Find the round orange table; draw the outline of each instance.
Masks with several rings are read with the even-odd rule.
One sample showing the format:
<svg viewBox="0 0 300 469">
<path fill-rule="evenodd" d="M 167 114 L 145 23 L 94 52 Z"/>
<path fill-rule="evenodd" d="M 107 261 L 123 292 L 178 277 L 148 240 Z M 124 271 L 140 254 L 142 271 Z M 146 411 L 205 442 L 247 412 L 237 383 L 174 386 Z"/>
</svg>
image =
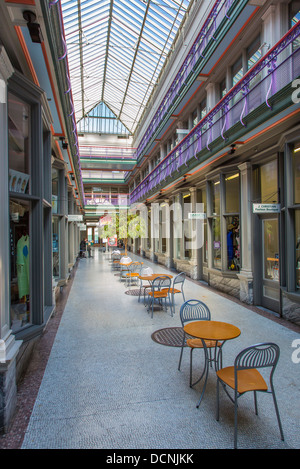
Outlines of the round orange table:
<svg viewBox="0 0 300 469">
<path fill-rule="evenodd" d="M 142 280 L 149 280 L 147 281 L 152 282 L 155 278 L 160 277 L 166 277 L 173 278 L 173 276 L 168 274 L 152 274 L 150 275 L 141 275 L 138 277 Z"/>
<path fill-rule="evenodd" d="M 231 324 L 223 322 L 217 321 L 200 320 L 189 323 L 184 326 L 184 331 L 191 336 L 201 339 L 205 353 L 205 361 L 204 370 L 201 376 L 193 385 L 199 382 L 205 374 L 205 379 L 199 402 L 198 402 L 197 406 L 198 408 L 203 397 L 208 376 L 209 367 L 209 363 L 213 361 L 215 364 L 216 371 L 219 367 L 220 359 L 222 356 L 222 347 L 226 341 L 238 337 L 241 333 L 239 328 Z M 215 350 L 213 359 L 209 357 L 207 347 L 205 341 L 208 340 L 215 341 Z"/>
</svg>

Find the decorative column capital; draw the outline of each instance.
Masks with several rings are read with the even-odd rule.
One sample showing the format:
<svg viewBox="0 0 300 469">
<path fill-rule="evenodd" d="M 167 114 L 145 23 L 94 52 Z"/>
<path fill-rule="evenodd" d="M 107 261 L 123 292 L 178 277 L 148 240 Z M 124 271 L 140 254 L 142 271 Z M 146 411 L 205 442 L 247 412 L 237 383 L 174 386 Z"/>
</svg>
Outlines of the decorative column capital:
<svg viewBox="0 0 300 469">
<path fill-rule="evenodd" d="M 5 50 L 3 45 L 0 45 L 0 79 L 4 80 L 6 82 L 14 72 L 14 69 Z"/>
</svg>

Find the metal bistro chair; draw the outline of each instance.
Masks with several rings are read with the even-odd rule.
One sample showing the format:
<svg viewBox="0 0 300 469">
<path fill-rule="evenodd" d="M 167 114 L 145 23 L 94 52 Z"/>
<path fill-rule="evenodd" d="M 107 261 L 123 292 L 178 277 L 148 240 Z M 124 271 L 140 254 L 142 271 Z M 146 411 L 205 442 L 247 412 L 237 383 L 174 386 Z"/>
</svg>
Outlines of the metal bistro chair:
<svg viewBox="0 0 300 469">
<path fill-rule="evenodd" d="M 120 266 L 120 280 L 121 282 L 124 278 L 126 281 L 126 275 L 129 271 L 131 263 L 132 265 L 132 260 L 131 258 L 127 256 L 122 256 L 119 262 Z"/>
<path fill-rule="evenodd" d="M 180 311 L 180 318 L 183 329 L 185 324 L 194 321 L 207 320 L 211 321 L 211 314 L 209 309 L 207 305 L 199 300 L 192 299 L 187 301 L 181 306 Z M 192 372 L 193 368 L 192 357 L 192 353 L 195 348 L 201 349 L 205 348 L 204 347 L 202 340 L 198 338 L 194 338 L 187 335 L 184 331 L 182 344 L 178 367 L 180 371 L 183 352 L 184 347 L 187 346 L 190 348 L 190 387 L 194 386 L 197 383 L 201 380 L 203 376 L 205 371 L 205 366 L 200 377 L 196 382 L 192 383 Z M 217 342 L 213 340 L 205 340 L 205 344 L 209 352 L 210 356 L 209 361 L 212 362 L 211 349 L 219 347 L 219 352 L 218 357 L 216 361 L 221 363 L 222 359 L 222 354 L 221 347 L 224 342 Z"/>
<path fill-rule="evenodd" d="M 126 274 L 126 284 L 128 287 L 128 283 L 130 287 L 132 283 L 132 280 L 137 280 L 140 274 L 142 266 L 142 262 L 132 262 L 129 266 L 129 270 Z"/>
<path fill-rule="evenodd" d="M 163 275 L 156 277 L 153 281 L 151 285 L 151 290 L 148 294 L 149 301 L 148 304 L 148 313 L 150 310 L 150 305 L 152 310 L 151 314 L 151 318 L 153 318 L 153 311 L 155 300 L 157 300 L 160 305 L 163 306 L 163 301 L 164 299 L 166 309 L 167 308 L 166 303 L 168 297 L 170 306 L 171 306 L 170 295 L 171 279 L 166 276 Z M 172 313 L 172 307 L 171 309 L 171 315 Z"/>
<path fill-rule="evenodd" d="M 144 285 L 142 279 L 140 279 L 139 300 L 138 298 L 139 303 L 140 302 L 140 298 L 142 290 L 143 290 L 144 300 L 144 304 L 145 302 L 145 292 L 147 289 L 151 289 L 151 284 Z M 145 276 L 149 275 L 149 276 L 153 274 L 153 270 L 149 267 L 143 267 L 141 270 L 140 274 L 141 276 Z"/>
<path fill-rule="evenodd" d="M 257 416 L 257 398 L 256 394 L 258 391 L 272 394 L 274 404 L 282 441 L 284 438 L 283 432 L 273 384 L 273 375 L 279 359 L 280 351 L 278 345 L 273 343 L 260 343 L 246 348 L 239 353 L 236 358 L 233 366 L 226 367 L 217 371 L 217 397 L 216 420 L 219 421 L 219 383 L 221 382 L 228 396 L 234 404 L 234 448 L 237 448 L 237 410 L 238 406 L 237 402 L 239 397 L 245 393 L 250 391 L 254 391 L 255 412 Z M 261 373 L 256 368 L 271 368 L 269 377 L 270 385 L 270 390 Z M 234 396 L 231 397 L 225 386 L 228 386 L 234 390 Z"/>
<path fill-rule="evenodd" d="M 112 253 L 111 261 L 112 259 L 111 267 L 112 265 L 112 270 L 119 270 L 120 266 L 119 263 L 121 258 L 121 254 L 114 253 L 113 255 Z"/>
<path fill-rule="evenodd" d="M 183 301 L 185 302 L 185 298 L 183 288 L 186 275 L 184 272 L 181 272 L 174 278 L 172 288 L 171 286 L 170 292 L 172 299 L 172 303 L 173 313 L 175 313 L 175 308 L 174 295 L 177 293 L 181 293 L 183 297 Z"/>
</svg>

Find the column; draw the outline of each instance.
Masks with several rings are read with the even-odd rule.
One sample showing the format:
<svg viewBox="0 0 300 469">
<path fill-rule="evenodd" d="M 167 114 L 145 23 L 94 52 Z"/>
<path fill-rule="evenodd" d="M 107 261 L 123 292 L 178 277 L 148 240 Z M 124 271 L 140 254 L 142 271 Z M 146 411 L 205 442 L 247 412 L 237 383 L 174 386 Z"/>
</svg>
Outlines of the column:
<svg viewBox="0 0 300 469">
<path fill-rule="evenodd" d="M 200 234 L 197 229 L 197 224 L 199 224 L 199 220 L 192 220 L 190 221 L 191 227 L 191 233 L 190 233 L 192 241 L 192 256 L 190 260 L 191 264 L 191 278 L 196 279 L 197 279 L 198 275 L 197 273 L 198 271 L 198 237 Z M 192 187 L 188 190 L 190 190 L 191 198 L 191 203 L 192 213 L 196 213 L 197 201 L 197 189 L 196 187 Z"/>
<path fill-rule="evenodd" d="M 0 404 L 0 430 L 6 430 L 13 415 L 15 410 L 17 397 L 16 376 L 16 357 L 22 342 L 16 340 L 10 328 L 10 286 L 9 282 L 10 262 L 9 219 L 8 157 L 8 141 L 7 137 L 8 133 L 7 112 L 7 80 L 13 73 L 13 68 L 5 51 L 2 45 L 0 47 L 0 154 L 2 155 L 1 162 L 0 185 L 0 198 L 1 202 L 0 209 L 0 297 L 0 391 L 1 395 Z"/>
<path fill-rule="evenodd" d="M 247 162 L 242 164 L 238 167 L 240 171 L 241 188 L 240 209 L 240 229 L 241 237 L 240 241 L 241 251 L 241 270 L 239 275 L 240 281 L 240 300 L 248 304 L 253 304 L 253 277 L 252 254 L 252 214 L 251 191 L 251 164 Z"/>
<path fill-rule="evenodd" d="M 171 235 L 170 214 L 170 200 L 165 198 L 163 203 L 165 207 L 166 208 L 162 207 L 162 219 L 163 227 L 162 234 L 166 239 L 166 240 L 165 263 L 166 267 L 171 268 L 172 266 L 171 249 Z"/>
</svg>

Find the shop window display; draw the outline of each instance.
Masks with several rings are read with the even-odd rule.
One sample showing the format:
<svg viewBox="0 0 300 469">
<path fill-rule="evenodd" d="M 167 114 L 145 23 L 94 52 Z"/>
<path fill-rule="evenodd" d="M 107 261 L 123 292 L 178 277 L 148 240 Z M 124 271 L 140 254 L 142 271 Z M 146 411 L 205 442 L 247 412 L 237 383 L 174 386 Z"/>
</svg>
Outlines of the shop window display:
<svg viewBox="0 0 300 469">
<path fill-rule="evenodd" d="M 213 219 L 212 224 L 213 246 L 213 267 L 221 270 L 221 235 L 220 212 L 220 181 L 218 180 L 212 183 L 212 199 Z"/>
<path fill-rule="evenodd" d="M 56 278 L 60 277 L 59 276 L 60 269 L 59 262 L 59 222 L 58 217 L 53 217 L 52 220 L 52 246 L 53 266 L 53 276 Z"/>
<path fill-rule="evenodd" d="M 225 177 L 225 208 L 226 214 L 225 218 L 226 222 L 227 250 L 227 267 L 229 270 L 240 271 L 240 237 L 239 214 L 239 196 L 240 192 L 239 185 L 240 184 L 239 177 L 239 173 L 235 173 Z"/>
<path fill-rule="evenodd" d="M 190 220 L 186 220 L 185 222 L 184 235 L 184 258 L 187 260 L 191 259 L 192 255 L 192 249 L 190 248 L 192 241 L 192 225 Z M 191 198 L 190 194 L 185 194 L 184 196 L 183 194 L 184 210 L 184 218 L 186 219 L 188 215 L 187 215 L 190 210 L 191 212 Z"/>
<path fill-rule="evenodd" d="M 29 154 L 30 150 L 29 146 L 30 142 L 29 136 L 30 128 L 30 106 L 12 94 L 8 92 L 8 122 L 9 152 L 9 191 L 24 194 L 30 192 L 30 161 Z"/>
<path fill-rule="evenodd" d="M 58 214 L 58 208 L 59 210 L 58 203 L 58 170 L 54 168 L 52 168 L 52 213 Z"/>
<path fill-rule="evenodd" d="M 260 167 L 260 190 L 261 198 L 260 203 L 278 203 L 278 191 L 277 168 L 277 159 L 265 164 Z"/>
<path fill-rule="evenodd" d="M 232 216 L 230 217 L 226 217 L 227 237 L 227 265 L 229 270 L 238 271 L 240 270 L 240 235 L 239 216 Z"/>
<path fill-rule="evenodd" d="M 293 165 L 294 185 L 294 203 L 296 204 L 300 204 L 300 141 L 295 147 L 293 155 Z"/>
<path fill-rule="evenodd" d="M 31 320 L 30 315 L 30 204 L 29 202 L 11 198 L 9 207 L 10 209 L 10 261 L 11 265 L 10 274 L 11 296 L 11 329 L 15 331 L 29 324 Z"/>
<path fill-rule="evenodd" d="M 296 267 L 296 290 L 300 291 L 300 210 L 295 210 L 295 242 L 296 244 L 295 249 L 296 263 L 295 261 Z"/>
</svg>

